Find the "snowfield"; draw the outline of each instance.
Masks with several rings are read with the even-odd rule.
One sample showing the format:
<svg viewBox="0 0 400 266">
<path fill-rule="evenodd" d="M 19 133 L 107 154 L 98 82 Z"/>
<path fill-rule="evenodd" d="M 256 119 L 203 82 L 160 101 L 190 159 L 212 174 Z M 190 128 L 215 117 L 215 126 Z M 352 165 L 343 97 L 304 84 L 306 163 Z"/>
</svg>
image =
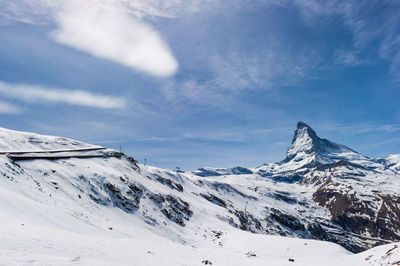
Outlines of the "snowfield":
<svg viewBox="0 0 400 266">
<path fill-rule="evenodd" d="M 400 265 L 400 244 L 399 205 L 400 175 L 397 168 L 400 156 L 392 156 L 387 159 L 376 160 L 365 157 L 347 147 L 318 138 L 315 132 L 303 123 L 299 123 L 286 159 L 281 162 L 250 169 L 239 167 L 228 169 L 202 168 L 194 172 L 186 173 L 140 165 L 133 158 L 111 150 L 69 139 L 0 129 L 0 265 L 211 265 L 304 265 Z"/>
<path fill-rule="evenodd" d="M 2 204 L 0 221 L 1 225 L 0 234 L 0 265 L 204 265 L 203 261 L 209 260 L 215 265 L 361 265 L 397 265 L 400 260 L 400 251 L 397 244 L 391 244 L 374 248 L 363 253 L 353 254 L 336 244 L 328 242 L 255 234 L 225 226 L 221 226 L 199 234 L 194 234 L 188 230 L 181 234 L 187 234 L 188 243 L 182 243 L 177 239 L 170 239 L 159 235 L 146 228 L 126 214 L 119 211 L 111 210 L 102 214 L 107 218 L 97 217 L 96 225 L 84 222 L 80 219 L 66 213 L 61 209 L 38 203 L 28 198 L 19 196 L 14 193 L 0 189 L 0 202 L 11 204 Z M 211 230 L 217 230 L 223 234 L 218 238 Z M 92 220 L 95 214 L 100 215 L 96 210 L 92 210 Z M 288 261 L 293 258 L 294 262 Z"/>
</svg>

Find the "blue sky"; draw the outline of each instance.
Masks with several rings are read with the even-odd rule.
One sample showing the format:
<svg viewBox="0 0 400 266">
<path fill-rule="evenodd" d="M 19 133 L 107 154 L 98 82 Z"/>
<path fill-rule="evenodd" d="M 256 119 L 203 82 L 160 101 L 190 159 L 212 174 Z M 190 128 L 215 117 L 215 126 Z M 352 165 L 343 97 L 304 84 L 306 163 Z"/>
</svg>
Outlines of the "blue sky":
<svg viewBox="0 0 400 266">
<path fill-rule="evenodd" d="M 223 0 L 203 1 L 197 0 L 179 1 L 133 0 L 115 1 L 93 0 L 89 1 L 43 0 L 0 0 L 0 126 L 12 129 L 64 136 L 120 149 L 142 162 L 146 157 L 150 164 L 171 168 L 193 169 L 204 166 L 223 167 L 240 166 L 255 166 L 283 159 L 297 122 L 301 120 L 311 125 L 320 136 L 348 146 L 368 156 L 379 157 L 400 152 L 400 1 L 335 1 L 300 0 L 294 1 L 261 0 L 255 1 Z"/>
</svg>

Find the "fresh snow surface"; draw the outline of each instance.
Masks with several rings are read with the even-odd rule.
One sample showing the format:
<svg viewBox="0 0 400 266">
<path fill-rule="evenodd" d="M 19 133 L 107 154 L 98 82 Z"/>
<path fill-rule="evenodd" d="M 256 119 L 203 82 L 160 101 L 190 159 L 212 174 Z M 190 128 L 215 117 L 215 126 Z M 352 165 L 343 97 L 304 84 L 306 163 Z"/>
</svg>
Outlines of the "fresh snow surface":
<svg viewBox="0 0 400 266">
<path fill-rule="evenodd" d="M 390 168 L 391 169 L 400 173 L 400 154 L 392 154 L 394 155 L 389 155 L 386 159 L 387 164 Z"/>
<path fill-rule="evenodd" d="M 44 135 L 40 135 L 33 133 L 21 132 L 7 129 L 3 128 L 0 128 L 0 152 L 5 152 L 22 151 L 26 152 L 39 151 L 65 150 L 76 149 L 93 148 L 98 146 L 85 143 L 61 137 L 48 136 Z"/>
<path fill-rule="evenodd" d="M 218 239 L 212 238 L 210 233 L 197 234 L 188 230 L 185 234 L 188 243 L 181 243 L 176 240 L 164 237 L 143 226 L 138 222 L 124 214 L 114 210 L 87 210 L 91 215 L 90 219 L 96 219 L 95 224 L 83 221 L 74 215 L 66 213 L 63 208 L 51 206 L 33 200 L 1 188 L 0 193 L 0 201 L 8 204 L 1 204 L 0 229 L 0 265 L 203 265 L 202 261 L 209 260 L 215 265 L 305 265 L 309 266 L 318 265 L 392 265 L 400 260 L 399 244 L 392 244 L 379 247 L 354 255 L 338 245 L 327 242 L 254 234 L 224 226 L 217 228 L 224 234 Z M 295 259 L 294 263 L 288 259 Z"/>
<path fill-rule="evenodd" d="M 374 260 L 382 255 L 393 246 L 375 248 L 377 252 L 369 251 L 364 255 L 354 255 L 337 245 L 327 242 L 254 234 L 227 227 L 220 227 L 223 234 L 219 240 L 212 239 L 204 233 L 203 235 L 189 234 L 185 236 L 192 244 L 185 244 L 161 236 L 142 226 L 138 222 L 115 210 L 104 211 L 90 210 L 91 219 L 96 219 L 96 224 L 86 223 L 73 215 L 66 213 L 63 208 L 51 206 L 0 188 L 0 201 L 7 204 L 1 204 L 0 231 L 0 265 L 158 265 L 202 265 L 201 261 L 208 260 L 215 265 L 293 265 L 288 259 L 295 259 L 295 265 L 335 265 L 346 262 L 346 265 L 371 265 L 364 260 L 373 254 L 372 265 Z M 399 253 L 394 250 L 392 258 L 399 258 Z M 256 254 L 255 258 L 246 254 Z"/>
</svg>

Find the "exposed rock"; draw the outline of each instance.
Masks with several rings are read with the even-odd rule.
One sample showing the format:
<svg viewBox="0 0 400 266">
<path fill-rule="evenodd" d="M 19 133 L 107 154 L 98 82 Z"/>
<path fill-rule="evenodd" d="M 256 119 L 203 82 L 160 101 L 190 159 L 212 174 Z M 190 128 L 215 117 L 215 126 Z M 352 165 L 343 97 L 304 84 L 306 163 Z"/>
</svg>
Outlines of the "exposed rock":
<svg viewBox="0 0 400 266">
<path fill-rule="evenodd" d="M 183 187 L 182 185 L 171 180 L 172 179 L 165 178 L 161 176 L 157 175 L 157 176 L 156 180 L 161 183 L 165 185 L 166 185 L 172 189 L 179 190 L 177 191 L 183 192 Z"/>
<path fill-rule="evenodd" d="M 214 195 L 209 193 L 207 194 L 205 194 L 201 193 L 200 195 L 204 198 L 210 202 L 224 208 L 228 207 L 227 206 L 227 205 L 224 200 L 221 199 Z"/>
<path fill-rule="evenodd" d="M 189 203 L 184 201 L 178 197 L 171 195 L 161 196 L 163 195 L 152 194 L 150 197 L 159 207 L 164 215 L 170 220 L 176 223 L 181 226 L 185 226 L 184 220 L 189 220 L 193 213 L 190 209 Z"/>
<path fill-rule="evenodd" d="M 276 221 L 282 225 L 292 230 L 299 231 L 304 231 L 305 229 L 305 227 L 299 219 L 291 215 L 283 213 L 280 211 L 276 209 L 272 208 L 271 211 L 270 216 Z"/>
</svg>

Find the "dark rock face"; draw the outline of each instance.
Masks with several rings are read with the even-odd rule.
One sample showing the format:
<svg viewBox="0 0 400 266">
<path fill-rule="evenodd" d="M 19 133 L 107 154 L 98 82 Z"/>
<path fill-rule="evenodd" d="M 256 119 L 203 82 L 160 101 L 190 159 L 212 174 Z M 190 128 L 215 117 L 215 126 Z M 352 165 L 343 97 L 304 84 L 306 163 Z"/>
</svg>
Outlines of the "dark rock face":
<svg viewBox="0 0 400 266">
<path fill-rule="evenodd" d="M 336 241 L 332 241 L 332 237 L 329 234 L 326 229 L 324 229 L 317 221 L 316 223 L 312 223 L 308 225 L 307 230 L 309 231 L 313 238 L 320 240 L 325 240 L 334 242 Z"/>
<path fill-rule="evenodd" d="M 157 181 L 163 184 L 168 186 L 169 188 L 183 192 L 183 186 L 180 184 L 175 182 L 170 179 L 166 178 L 163 177 L 158 175 L 156 178 Z"/>
<path fill-rule="evenodd" d="M 376 223 L 377 223 L 377 227 L 379 231 L 379 235 L 384 239 L 389 239 L 395 241 L 400 241 L 400 220 L 398 215 L 400 214 L 400 196 L 392 195 L 380 195 L 381 200 L 382 198 L 382 203 L 381 207 L 378 212 Z"/>
<path fill-rule="evenodd" d="M 276 182 L 289 183 L 295 183 L 301 181 L 303 178 L 304 177 L 298 174 L 288 175 L 272 175 L 266 174 L 260 171 L 259 170 L 259 174 L 264 177 L 266 177 Z"/>
<path fill-rule="evenodd" d="M 203 177 L 214 176 L 220 176 L 221 174 L 215 171 L 209 170 L 204 168 L 200 168 L 200 170 L 199 168 L 197 173 L 196 171 L 196 175 Z"/>
<path fill-rule="evenodd" d="M 242 167 L 236 167 L 232 168 L 232 173 L 236 175 L 243 174 L 250 174 L 254 173 L 250 170 L 246 168 Z"/>
<path fill-rule="evenodd" d="M 289 193 L 280 191 L 276 191 L 278 192 L 274 193 L 274 197 L 277 199 L 290 204 L 296 204 L 299 202 L 296 199 L 291 197 Z"/>
<path fill-rule="evenodd" d="M 170 220 L 181 226 L 185 226 L 184 220 L 189 220 L 193 213 L 188 202 L 186 202 L 179 198 L 172 195 L 166 195 L 166 196 L 159 194 L 154 194 L 149 194 L 149 198 L 160 208 L 162 213 Z"/>
<path fill-rule="evenodd" d="M 167 195 L 165 198 L 166 203 L 161 211 L 168 219 L 182 226 L 185 226 L 184 221 L 185 220 L 189 220 L 193 213 L 190 209 L 189 207 L 189 203 L 188 203 L 177 197 L 175 197 L 171 195 Z"/>
<path fill-rule="evenodd" d="M 348 232 L 359 236 L 363 239 L 362 235 L 367 231 L 371 239 L 375 237 L 375 240 L 368 240 L 376 245 L 386 243 L 378 239 L 387 240 L 400 241 L 400 222 L 396 215 L 400 213 L 400 197 L 395 195 L 383 195 L 377 194 L 369 195 L 368 200 L 363 199 L 363 195 L 355 192 L 351 186 L 343 186 L 343 184 L 337 183 L 332 181 L 328 181 L 317 190 L 313 195 L 313 200 L 323 207 L 327 208 L 331 216 L 331 222 L 341 228 L 343 232 Z M 362 251 L 368 248 L 370 244 L 363 244 L 362 241 L 358 244 L 353 244 L 347 243 L 346 246 L 353 251 Z M 335 237 L 331 237 L 334 241 L 339 243 L 343 241 L 335 241 Z M 381 203 L 380 205 L 375 203 Z"/>
<path fill-rule="evenodd" d="M 280 211 L 276 209 L 273 208 L 272 207 L 270 216 L 276 221 L 280 224 L 292 230 L 297 231 L 305 231 L 305 227 L 299 219 L 291 215 L 283 213 Z"/>
<path fill-rule="evenodd" d="M 264 229 L 260 221 L 256 218 L 250 213 L 244 211 L 238 210 L 234 210 L 233 213 L 239 220 L 240 223 L 239 228 L 243 230 L 248 231 L 255 233 L 265 232 L 264 231 Z"/>
<path fill-rule="evenodd" d="M 201 196 L 210 202 L 221 207 L 226 208 L 227 206 L 226 202 L 220 198 L 210 193 L 206 194 L 201 193 L 200 196 Z"/>
<path fill-rule="evenodd" d="M 126 212 L 131 213 L 135 211 L 139 208 L 140 198 L 142 197 L 143 191 L 138 187 L 132 184 L 128 187 L 130 189 L 125 193 L 123 193 L 119 188 L 114 185 L 110 183 L 105 183 L 104 186 L 105 191 L 109 194 L 111 200 L 114 206 L 121 209 Z"/>
</svg>

